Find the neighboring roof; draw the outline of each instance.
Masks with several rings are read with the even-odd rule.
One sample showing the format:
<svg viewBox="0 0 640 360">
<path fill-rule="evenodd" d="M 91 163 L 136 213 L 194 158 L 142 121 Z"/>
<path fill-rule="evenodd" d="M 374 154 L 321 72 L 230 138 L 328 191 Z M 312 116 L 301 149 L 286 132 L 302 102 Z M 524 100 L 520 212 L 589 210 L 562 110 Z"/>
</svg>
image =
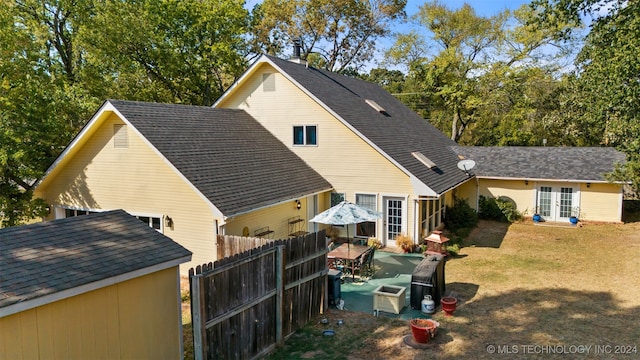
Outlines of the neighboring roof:
<svg viewBox="0 0 640 360">
<path fill-rule="evenodd" d="M 312 194 L 329 190 L 333 187 L 325 179 L 291 151 L 245 111 L 230 109 L 216 109 L 211 107 L 113 100 L 105 102 L 110 104 L 154 147 L 206 198 L 225 216 L 229 217 Z"/>
<path fill-rule="evenodd" d="M 475 160 L 476 166 L 470 171 L 479 177 L 552 180 L 560 180 L 602 182 L 606 182 L 605 174 L 611 172 L 614 168 L 616 163 L 624 163 L 626 158 L 624 154 L 612 148 L 602 147 L 525 147 L 515 146 L 493 147 L 456 146 L 451 148 L 457 153 L 467 159 Z"/>
<path fill-rule="evenodd" d="M 126 274 L 134 273 L 139 276 L 168 268 L 190 260 L 191 252 L 132 216 L 121 210 L 116 210 L 75 217 L 0 229 L 0 316 L 8 315 L 5 308 L 12 305 L 25 306 L 24 302 L 48 296 L 56 300 L 78 294 L 73 291 L 79 287 L 106 281 L 106 286 L 114 283 L 113 278 L 119 277 L 126 280 Z M 62 292 L 70 296 L 55 296 Z"/>
<path fill-rule="evenodd" d="M 457 168 L 458 157 L 448 148 L 456 144 L 436 128 L 382 88 L 376 84 L 265 55 L 261 59 L 269 62 L 291 79 L 347 124 L 390 159 L 430 188 L 437 194 L 441 194 L 467 180 L 467 174 Z M 437 165 L 431 169 L 411 153 L 419 152 Z"/>
</svg>

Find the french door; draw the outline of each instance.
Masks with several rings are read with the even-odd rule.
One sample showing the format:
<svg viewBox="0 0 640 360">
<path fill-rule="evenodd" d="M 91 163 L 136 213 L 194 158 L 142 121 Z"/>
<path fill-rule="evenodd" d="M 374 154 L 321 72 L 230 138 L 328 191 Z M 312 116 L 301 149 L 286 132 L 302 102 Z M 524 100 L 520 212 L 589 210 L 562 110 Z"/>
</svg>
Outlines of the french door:
<svg viewBox="0 0 640 360">
<path fill-rule="evenodd" d="M 395 246 L 395 239 L 397 235 L 401 234 L 404 230 L 403 222 L 405 217 L 404 214 L 405 202 L 403 198 L 389 197 L 384 197 L 384 212 L 385 216 L 384 221 L 384 239 L 386 246 Z"/>
<path fill-rule="evenodd" d="M 537 198 L 538 213 L 547 221 L 567 221 L 575 213 L 578 206 L 577 196 L 577 192 L 574 187 L 564 186 L 559 186 L 543 185 L 538 187 Z"/>
</svg>

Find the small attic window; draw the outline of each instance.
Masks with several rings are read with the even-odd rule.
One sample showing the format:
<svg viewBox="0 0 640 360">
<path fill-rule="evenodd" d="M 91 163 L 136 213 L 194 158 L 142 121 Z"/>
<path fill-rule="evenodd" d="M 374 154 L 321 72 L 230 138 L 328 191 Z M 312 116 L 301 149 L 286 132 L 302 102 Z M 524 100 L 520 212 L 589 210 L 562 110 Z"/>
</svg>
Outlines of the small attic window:
<svg viewBox="0 0 640 360">
<path fill-rule="evenodd" d="M 114 124 L 113 126 L 113 130 L 114 148 L 128 148 L 128 136 L 127 129 L 126 125 L 122 124 Z"/>
<path fill-rule="evenodd" d="M 430 169 L 437 166 L 437 165 L 423 154 L 420 152 L 412 152 L 411 154 L 417 159 Z"/>
<path fill-rule="evenodd" d="M 384 108 L 378 104 L 373 100 L 369 99 L 365 99 L 365 102 L 374 109 L 378 112 L 379 112 L 385 115 L 389 115 L 388 114 Z"/>
<path fill-rule="evenodd" d="M 276 90 L 275 85 L 275 74 L 273 73 L 266 73 L 262 75 L 263 79 L 262 80 L 263 92 L 272 92 Z"/>
</svg>

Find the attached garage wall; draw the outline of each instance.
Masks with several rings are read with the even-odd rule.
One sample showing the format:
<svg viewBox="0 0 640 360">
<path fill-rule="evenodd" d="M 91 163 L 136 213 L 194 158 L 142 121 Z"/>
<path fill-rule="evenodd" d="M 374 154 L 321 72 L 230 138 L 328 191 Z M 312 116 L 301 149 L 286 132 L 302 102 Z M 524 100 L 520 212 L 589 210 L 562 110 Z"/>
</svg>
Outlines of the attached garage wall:
<svg viewBox="0 0 640 360">
<path fill-rule="evenodd" d="M 0 319 L 0 359 L 7 359 L 121 359 L 181 359 L 181 328 L 178 277 L 178 268 L 174 267 L 107 287 L 48 304 Z"/>
</svg>

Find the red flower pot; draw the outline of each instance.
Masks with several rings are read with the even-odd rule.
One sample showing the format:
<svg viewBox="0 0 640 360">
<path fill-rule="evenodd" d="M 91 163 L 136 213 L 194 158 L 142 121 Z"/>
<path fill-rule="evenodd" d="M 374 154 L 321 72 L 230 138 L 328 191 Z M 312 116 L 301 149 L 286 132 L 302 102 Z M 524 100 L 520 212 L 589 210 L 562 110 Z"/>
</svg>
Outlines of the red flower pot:
<svg viewBox="0 0 640 360">
<path fill-rule="evenodd" d="M 445 313 L 445 316 L 452 316 L 454 311 L 456 310 L 457 301 L 458 300 L 454 297 L 448 296 L 450 297 L 444 297 L 440 300 L 442 308 Z"/>
<path fill-rule="evenodd" d="M 410 323 L 412 334 L 416 342 L 421 343 L 428 343 L 430 339 L 436 336 L 439 323 L 436 321 L 429 319 L 411 319 Z"/>
</svg>

